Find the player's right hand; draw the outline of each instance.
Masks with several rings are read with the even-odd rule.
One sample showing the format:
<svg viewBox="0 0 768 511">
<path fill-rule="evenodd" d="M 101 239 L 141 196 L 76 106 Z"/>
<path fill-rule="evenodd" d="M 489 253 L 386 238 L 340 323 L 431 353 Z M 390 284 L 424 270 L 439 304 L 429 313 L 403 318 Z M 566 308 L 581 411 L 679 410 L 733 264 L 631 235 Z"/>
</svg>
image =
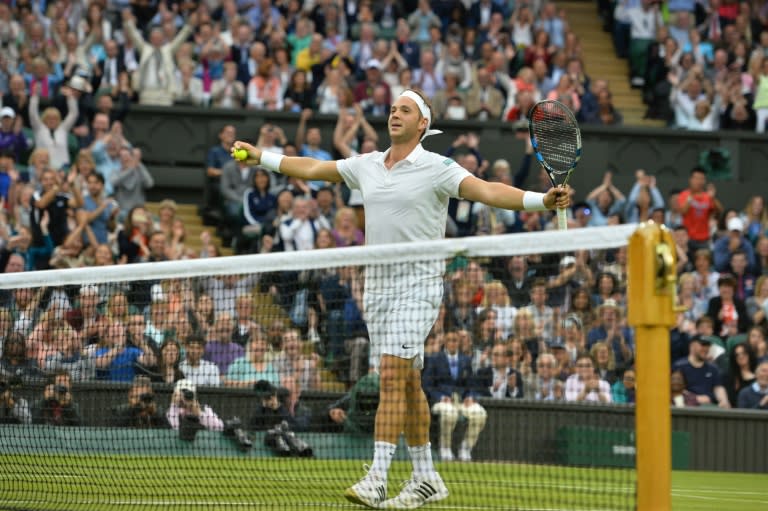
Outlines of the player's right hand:
<svg viewBox="0 0 768 511">
<path fill-rule="evenodd" d="M 256 165 L 260 164 L 261 157 L 262 151 L 261 149 L 246 142 L 240 141 L 235 141 L 232 146 L 231 153 L 234 160 L 234 152 L 239 149 L 245 149 L 248 153 L 248 158 L 244 161 L 240 161 L 249 165 Z"/>
</svg>

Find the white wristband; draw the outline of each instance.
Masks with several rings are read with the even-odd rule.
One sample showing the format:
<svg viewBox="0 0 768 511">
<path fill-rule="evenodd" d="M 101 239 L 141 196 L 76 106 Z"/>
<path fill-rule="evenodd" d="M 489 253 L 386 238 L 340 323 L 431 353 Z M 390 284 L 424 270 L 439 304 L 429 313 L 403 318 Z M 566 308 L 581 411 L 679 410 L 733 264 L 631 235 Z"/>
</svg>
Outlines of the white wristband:
<svg viewBox="0 0 768 511">
<path fill-rule="evenodd" d="M 548 209 L 544 204 L 544 200 L 545 194 L 536 192 L 525 191 L 523 197 L 523 206 L 524 210 L 529 211 L 543 211 Z"/>
<path fill-rule="evenodd" d="M 277 153 L 267 151 L 263 151 L 260 160 L 260 165 L 266 169 L 278 173 L 280 173 L 279 167 L 284 155 Z"/>
</svg>

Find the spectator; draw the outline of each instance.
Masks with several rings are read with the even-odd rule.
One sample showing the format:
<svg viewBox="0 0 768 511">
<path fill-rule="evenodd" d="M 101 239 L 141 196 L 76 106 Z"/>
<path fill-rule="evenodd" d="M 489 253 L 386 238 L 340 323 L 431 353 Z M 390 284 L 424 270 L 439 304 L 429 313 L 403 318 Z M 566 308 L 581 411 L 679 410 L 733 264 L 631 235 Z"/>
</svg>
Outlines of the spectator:
<svg viewBox="0 0 768 511">
<path fill-rule="evenodd" d="M 87 185 L 87 193 L 83 199 L 83 207 L 77 213 L 79 223 L 88 227 L 91 231 L 95 240 L 98 244 L 108 243 L 108 237 L 115 228 L 115 220 L 120 210 L 118 204 L 114 199 L 106 197 L 104 193 L 105 183 L 104 177 L 96 172 L 91 172 L 86 179 Z M 89 243 L 88 236 L 82 237 L 84 243 Z"/>
<path fill-rule="evenodd" d="M 649 48 L 656 38 L 658 29 L 664 25 L 658 2 L 651 0 L 642 0 L 639 5 L 625 8 L 630 26 L 630 44 L 629 51 L 631 83 L 635 87 L 643 87 L 645 83 L 645 78 L 648 65 L 647 58 Z"/>
<path fill-rule="evenodd" d="M 17 117 L 15 112 L 12 107 L 5 106 L 0 111 L 0 152 L 9 156 L 12 156 L 14 161 L 19 161 L 28 149 L 28 144 L 26 135 L 22 132 L 23 124 L 23 120 L 21 116 Z M 3 194 L 7 198 L 7 194 Z"/>
<path fill-rule="evenodd" d="M 624 216 L 627 223 L 635 223 L 646 221 L 650 218 L 652 211 L 664 207 L 664 200 L 660 192 L 656 186 L 656 177 L 647 175 L 643 169 L 640 169 L 635 172 L 636 181 L 630 193 L 626 203 Z"/>
<path fill-rule="evenodd" d="M 149 42 L 145 41 L 136 26 L 136 19 L 128 8 L 122 11 L 123 25 L 127 36 L 135 47 L 139 56 L 138 68 L 133 75 L 133 88 L 139 92 L 139 103 L 146 105 L 170 106 L 173 102 L 174 76 L 174 55 L 181 44 L 188 39 L 197 23 L 197 14 L 193 13 L 188 17 L 188 22 L 170 42 L 164 42 L 164 36 L 162 30 L 158 27 L 152 28 L 149 37 Z"/>
<path fill-rule="evenodd" d="M 743 388 L 738 395 L 738 408 L 742 408 L 768 410 L 768 360 L 763 360 L 757 367 L 755 371 L 755 382 L 750 385 Z"/>
<path fill-rule="evenodd" d="M 64 371 L 55 374 L 51 380 L 45 385 L 42 398 L 33 409 L 33 423 L 57 426 L 81 426 L 81 420 L 78 403 L 74 402 L 71 386 L 71 377 L 68 372 Z"/>
<path fill-rule="evenodd" d="M 736 296 L 736 281 L 731 275 L 723 275 L 718 281 L 719 296 L 715 296 L 709 300 L 707 311 L 707 316 L 713 319 L 714 334 L 726 339 L 731 336 L 746 332 L 749 325 L 749 319 L 744 301 Z"/>
<path fill-rule="evenodd" d="M 471 386 L 473 377 L 471 358 L 459 353 L 459 339 L 455 332 L 448 332 L 445 337 L 444 351 L 430 356 L 425 361 L 422 376 L 422 384 L 428 399 L 432 413 L 438 416 L 440 443 L 440 456 L 443 461 L 454 461 L 454 456 L 451 446 L 452 435 L 460 416 L 467 420 L 467 430 L 458 452 L 458 458 L 462 461 L 471 461 L 471 451 L 485 425 L 488 413 L 473 397 Z M 458 396 L 454 402 L 454 395 Z"/>
<path fill-rule="evenodd" d="M 154 366 L 156 358 L 153 351 L 145 342 L 138 346 L 130 346 L 127 342 L 127 334 L 124 325 L 118 321 L 112 321 L 102 324 L 98 344 L 89 346 L 89 355 L 94 358 L 97 371 L 97 379 L 115 382 L 131 382 L 135 375 L 135 366 L 137 362 L 144 366 Z"/>
<path fill-rule="evenodd" d="M 689 357 L 676 361 L 673 366 L 673 371 L 680 371 L 684 377 L 686 384 L 686 389 L 695 395 L 698 404 L 715 404 L 722 408 L 731 408 L 726 390 L 721 381 L 720 372 L 717 367 L 709 361 L 709 353 L 711 341 L 708 337 L 697 335 L 692 338 L 689 345 Z"/>
<path fill-rule="evenodd" d="M 732 216 L 726 223 L 728 232 L 715 241 L 713 249 L 714 266 L 717 271 L 722 273 L 731 270 L 730 265 L 731 260 L 734 254 L 738 252 L 745 257 L 746 269 L 750 270 L 755 267 L 755 258 L 754 249 L 748 238 L 744 234 L 744 222 L 739 216 Z"/>
<path fill-rule="evenodd" d="M 600 324 L 592 328 L 587 335 L 587 346 L 590 350 L 598 341 L 604 341 L 609 345 L 615 358 L 616 369 L 620 371 L 629 366 L 633 362 L 634 356 L 634 344 L 633 333 L 628 327 L 622 326 L 621 309 L 616 301 L 612 299 L 607 299 L 597 310 L 597 314 Z"/>
<path fill-rule="evenodd" d="M 148 378 L 141 375 L 132 380 L 131 386 L 128 392 L 127 403 L 115 407 L 112 412 L 112 425 L 116 427 L 146 429 L 151 428 L 170 428 L 169 424 L 163 409 L 156 401 L 156 397 Z"/>
<path fill-rule="evenodd" d="M 68 139 L 70 132 L 78 116 L 78 108 L 76 100 L 68 88 L 63 93 L 67 99 L 67 106 L 68 112 L 67 117 L 62 120 L 60 111 L 53 107 L 49 107 L 41 114 L 39 113 L 40 91 L 39 86 L 32 89 L 32 96 L 29 109 L 31 126 L 34 134 L 36 147 L 48 149 L 50 156 L 50 162 L 52 167 L 57 170 L 68 167 L 70 161 Z"/>
<path fill-rule="evenodd" d="M 234 330 L 234 326 L 231 314 L 223 312 L 217 314 L 213 323 L 207 330 L 204 356 L 204 360 L 214 363 L 218 367 L 220 375 L 226 375 L 229 367 L 235 360 L 245 355 L 245 351 L 242 345 L 232 342 L 232 333 Z"/>
<path fill-rule="evenodd" d="M 576 373 L 568 377 L 565 384 L 565 401 L 612 403 L 612 395 L 610 385 L 605 381 L 600 379 L 595 369 L 594 364 L 590 356 L 586 354 L 578 355 L 576 362 Z"/>
<path fill-rule="evenodd" d="M 253 387 L 259 380 L 264 380 L 274 385 L 279 385 L 279 376 L 273 365 L 267 361 L 266 356 L 268 347 L 266 341 L 262 338 L 255 338 L 249 342 L 246 348 L 245 356 L 237 359 L 228 367 L 224 381 L 224 385 L 230 387 L 246 388 Z"/>
<path fill-rule="evenodd" d="M 154 179 L 142 162 L 142 154 L 139 148 L 121 147 L 118 152 L 121 165 L 119 172 L 111 176 L 111 181 L 114 191 L 114 197 L 120 207 L 122 212 L 126 213 L 136 206 L 143 206 L 146 201 L 146 190 L 154 187 Z"/>
<path fill-rule="evenodd" d="M 167 420 L 171 428 L 175 430 L 179 430 L 183 432 L 187 423 L 193 423 L 192 427 L 199 426 L 210 431 L 223 431 L 224 427 L 224 423 L 208 405 L 202 405 L 198 400 L 197 389 L 196 384 L 187 379 L 183 379 L 176 382 L 171 400 L 171 403 L 166 413 Z"/>
<path fill-rule="evenodd" d="M 445 87 L 444 79 L 442 75 L 438 74 L 435 68 L 436 62 L 438 59 L 433 50 L 427 49 L 422 49 L 420 56 L 420 64 L 414 71 L 412 85 L 421 89 L 428 98 L 433 98 L 437 92 Z"/>
<path fill-rule="evenodd" d="M 675 407 L 695 407 L 700 405 L 697 396 L 687 389 L 687 383 L 684 372 L 678 369 L 679 370 L 673 370 L 670 377 L 671 387 L 671 404 Z"/>
<path fill-rule="evenodd" d="M 554 338 L 558 332 L 556 331 L 559 315 L 558 310 L 548 305 L 548 300 L 547 281 L 542 278 L 534 281 L 531 286 L 530 297 L 530 304 L 520 310 L 519 312 L 526 310 L 530 312 L 534 327 L 534 333 L 545 341 L 548 341 Z"/>
<path fill-rule="evenodd" d="M 731 349 L 728 355 L 728 368 L 725 380 L 725 387 L 728 394 L 729 403 L 738 403 L 738 396 L 741 390 L 753 384 L 755 380 L 758 360 L 754 352 L 749 344 L 745 342 L 741 342 L 734 345 Z"/>
<path fill-rule="evenodd" d="M 518 370 L 510 364 L 510 354 L 506 345 L 498 342 L 491 349 L 490 355 L 491 361 L 489 367 L 480 368 L 477 372 L 475 377 L 477 393 L 481 396 L 487 396 L 496 399 L 524 398 L 525 386 L 523 378 Z"/>
<path fill-rule="evenodd" d="M 56 350 L 46 356 L 42 369 L 49 374 L 57 374 L 65 371 L 70 377 L 70 381 L 84 382 L 92 380 L 95 376 L 95 365 L 92 359 L 83 355 L 82 350 L 83 345 L 82 336 L 70 326 L 66 324 L 54 329 L 52 333 L 52 345 Z"/>
<path fill-rule="evenodd" d="M 231 151 L 232 145 L 236 137 L 236 128 L 231 125 L 224 125 L 221 129 L 218 134 L 219 143 L 208 149 L 206 160 L 206 175 L 204 197 L 204 217 L 213 219 L 215 224 L 221 220 L 221 178 L 224 166 L 228 163 L 233 162 Z"/>
<path fill-rule="evenodd" d="M 608 171 L 604 174 L 602 184 L 591 191 L 587 196 L 586 201 L 589 205 L 591 210 L 591 216 L 588 225 L 593 227 L 600 226 L 604 226 L 608 224 L 608 217 L 624 210 L 626 202 L 625 196 L 613 183 L 613 173 Z"/>
<path fill-rule="evenodd" d="M 248 84 L 247 93 L 247 108 L 274 111 L 279 111 L 283 109 L 283 88 L 279 78 L 275 75 L 275 69 L 274 61 L 270 58 L 265 58 L 259 65 L 256 75 L 252 78 Z"/>
<path fill-rule="evenodd" d="M 171 88 L 173 104 L 188 105 L 199 107 L 206 106 L 210 95 L 204 91 L 204 84 L 202 79 L 195 75 L 195 62 L 187 57 L 178 61 L 178 71 L 174 74 Z"/>
<path fill-rule="evenodd" d="M 62 245 L 69 231 L 68 221 L 69 209 L 77 209 L 83 205 L 83 199 L 74 175 L 70 174 L 66 181 L 61 181 L 57 172 L 49 169 L 42 173 L 40 190 L 35 192 L 32 197 L 32 210 L 30 220 L 34 246 L 43 246 L 42 219 L 47 214 L 51 239 L 55 246 Z"/>
<path fill-rule="evenodd" d="M 283 99 L 284 109 L 293 112 L 301 112 L 306 109 L 312 109 L 315 105 L 315 100 L 314 91 L 310 85 L 305 71 L 296 69 L 292 74 L 284 92 Z"/>
<path fill-rule="evenodd" d="M 280 236 L 284 244 L 284 251 L 309 250 L 314 249 L 316 234 L 321 229 L 330 229 L 331 226 L 325 223 L 325 219 L 321 217 L 316 219 L 310 218 L 310 205 L 307 199 L 300 197 L 296 197 L 293 202 L 293 206 L 290 218 L 282 222 L 279 229 Z"/>
<path fill-rule="evenodd" d="M 276 386 L 266 380 L 259 380 L 254 386 L 258 403 L 255 410 L 248 423 L 249 429 L 255 431 L 265 431 L 275 427 L 284 422 L 289 426 L 289 429 L 296 429 L 297 424 L 295 419 L 286 406 L 285 400 L 287 393 L 285 389 Z"/>
<path fill-rule="evenodd" d="M 636 402 L 636 374 L 634 368 L 627 368 L 624 372 L 620 380 L 617 380 L 612 386 L 612 399 L 614 403 L 624 404 L 622 403 L 633 404 Z"/>
<path fill-rule="evenodd" d="M 238 66 L 236 62 L 229 61 L 224 63 L 224 71 L 223 76 L 212 83 L 211 90 L 211 107 L 220 108 L 238 109 L 245 103 L 246 93 L 245 85 L 237 79 Z"/>
<path fill-rule="evenodd" d="M 152 382 L 167 384 L 173 384 L 185 378 L 185 375 L 180 368 L 181 354 L 181 349 L 178 342 L 172 339 L 165 340 L 156 350 L 153 346 L 154 342 L 149 336 L 143 335 L 132 336 L 133 339 L 144 339 L 145 345 L 149 346 L 153 351 L 157 351 L 157 364 L 143 371 L 150 378 Z M 138 330 L 138 324 L 140 315 L 137 315 L 130 319 L 130 323 L 136 322 Z M 145 328 L 143 320 L 140 327 L 142 330 Z M 136 345 L 132 340 L 132 345 Z"/>
<path fill-rule="evenodd" d="M 254 173 L 252 184 L 243 194 L 243 207 L 244 225 L 242 229 L 241 240 L 237 242 L 239 249 L 249 253 L 258 252 L 258 241 L 262 233 L 263 228 L 273 220 L 276 214 L 277 204 L 277 197 L 270 192 L 271 184 L 271 173 L 257 166 Z"/>
<path fill-rule="evenodd" d="M 713 184 L 707 185 L 706 171 L 699 167 L 694 167 L 690 173 L 688 189 L 681 192 L 678 197 L 678 205 L 683 216 L 683 224 L 687 229 L 690 240 L 689 244 L 690 252 L 694 252 L 700 248 L 710 248 L 710 219 L 720 214 L 722 207 L 719 201 L 715 198 L 716 190 Z"/>
<path fill-rule="evenodd" d="M 195 385 L 210 386 L 220 386 L 220 375 L 218 367 L 213 363 L 202 358 L 205 350 L 205 340 L 200 334 L 194 334 L 187 337 L 185 341 L 186 355 L 183 362 L 179 366 L 186 379 Z"/>
<path fill-rule="evenodd" d="M 504 106 L 504 98 L 500 91 L 492 86 L 490 73 L 484 68 L 476 70 L 476 81 L 467 94 L 467 100 L 466 105 L 469 118 L 479 120 L 500 119 Z"/>
<path fill-rule="evenodd" d="M 616 365 L 612 350 L 608 344 L 604 342 L 595 342 L 590 350 L 590 356 L 593 360 L 596 371 L 601 380 L 607 381 L 612 386 L 619 380 L 616 369 Z"/>
<path fill-rule="evenodd" d="M 343 432 L 359 435 L 369 435 L 373 433 L 375 422 L 375 414 L 378 407 L 380 384 L 379 374 L 373 365 L 367 374 L 358 380 L 349 392 L 333 403 L 328 408 L 328 417 L 334 424 L 343 425 Z"/>
<path fill-rule="evenodd" d="M 768 275 L 763 275 L 757 279 L 754 290 L 754 296 L 749 297 L 746 302 L 747 312 L 752 324 L 755 325 L 765 326 L 768 322 Z"/>
</svg>

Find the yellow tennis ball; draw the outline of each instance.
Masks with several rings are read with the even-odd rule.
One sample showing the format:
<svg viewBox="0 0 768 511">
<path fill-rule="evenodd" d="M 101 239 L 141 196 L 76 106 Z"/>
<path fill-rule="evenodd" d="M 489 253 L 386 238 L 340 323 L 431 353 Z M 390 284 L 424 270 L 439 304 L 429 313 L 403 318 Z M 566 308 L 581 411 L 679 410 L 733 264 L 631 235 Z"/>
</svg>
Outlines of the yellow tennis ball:
<svg viewBox="0 0 768 511">
<path fill-rule="evenodd" d="M 243 161 L 247 160 L 249 155 L 247 150 L 243 149 L 236 149 L 233 154 L 234 158 L 239 161 Z"/>
</svg>

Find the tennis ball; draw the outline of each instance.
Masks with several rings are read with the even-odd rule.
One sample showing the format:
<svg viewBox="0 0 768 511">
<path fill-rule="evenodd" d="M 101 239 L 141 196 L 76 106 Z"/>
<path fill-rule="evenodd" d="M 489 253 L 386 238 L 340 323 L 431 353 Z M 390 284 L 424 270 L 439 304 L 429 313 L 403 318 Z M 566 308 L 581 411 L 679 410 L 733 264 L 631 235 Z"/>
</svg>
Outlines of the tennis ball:
<svg viewBox="0 0 768 511">
<path fill-rule="evenodd" d="M 247 150 L 243 149 L 236 149 L 233 154 L 234 158 L 239 161 L 244 161 L 248 159 L 249 155 Z"/>
</svg>

